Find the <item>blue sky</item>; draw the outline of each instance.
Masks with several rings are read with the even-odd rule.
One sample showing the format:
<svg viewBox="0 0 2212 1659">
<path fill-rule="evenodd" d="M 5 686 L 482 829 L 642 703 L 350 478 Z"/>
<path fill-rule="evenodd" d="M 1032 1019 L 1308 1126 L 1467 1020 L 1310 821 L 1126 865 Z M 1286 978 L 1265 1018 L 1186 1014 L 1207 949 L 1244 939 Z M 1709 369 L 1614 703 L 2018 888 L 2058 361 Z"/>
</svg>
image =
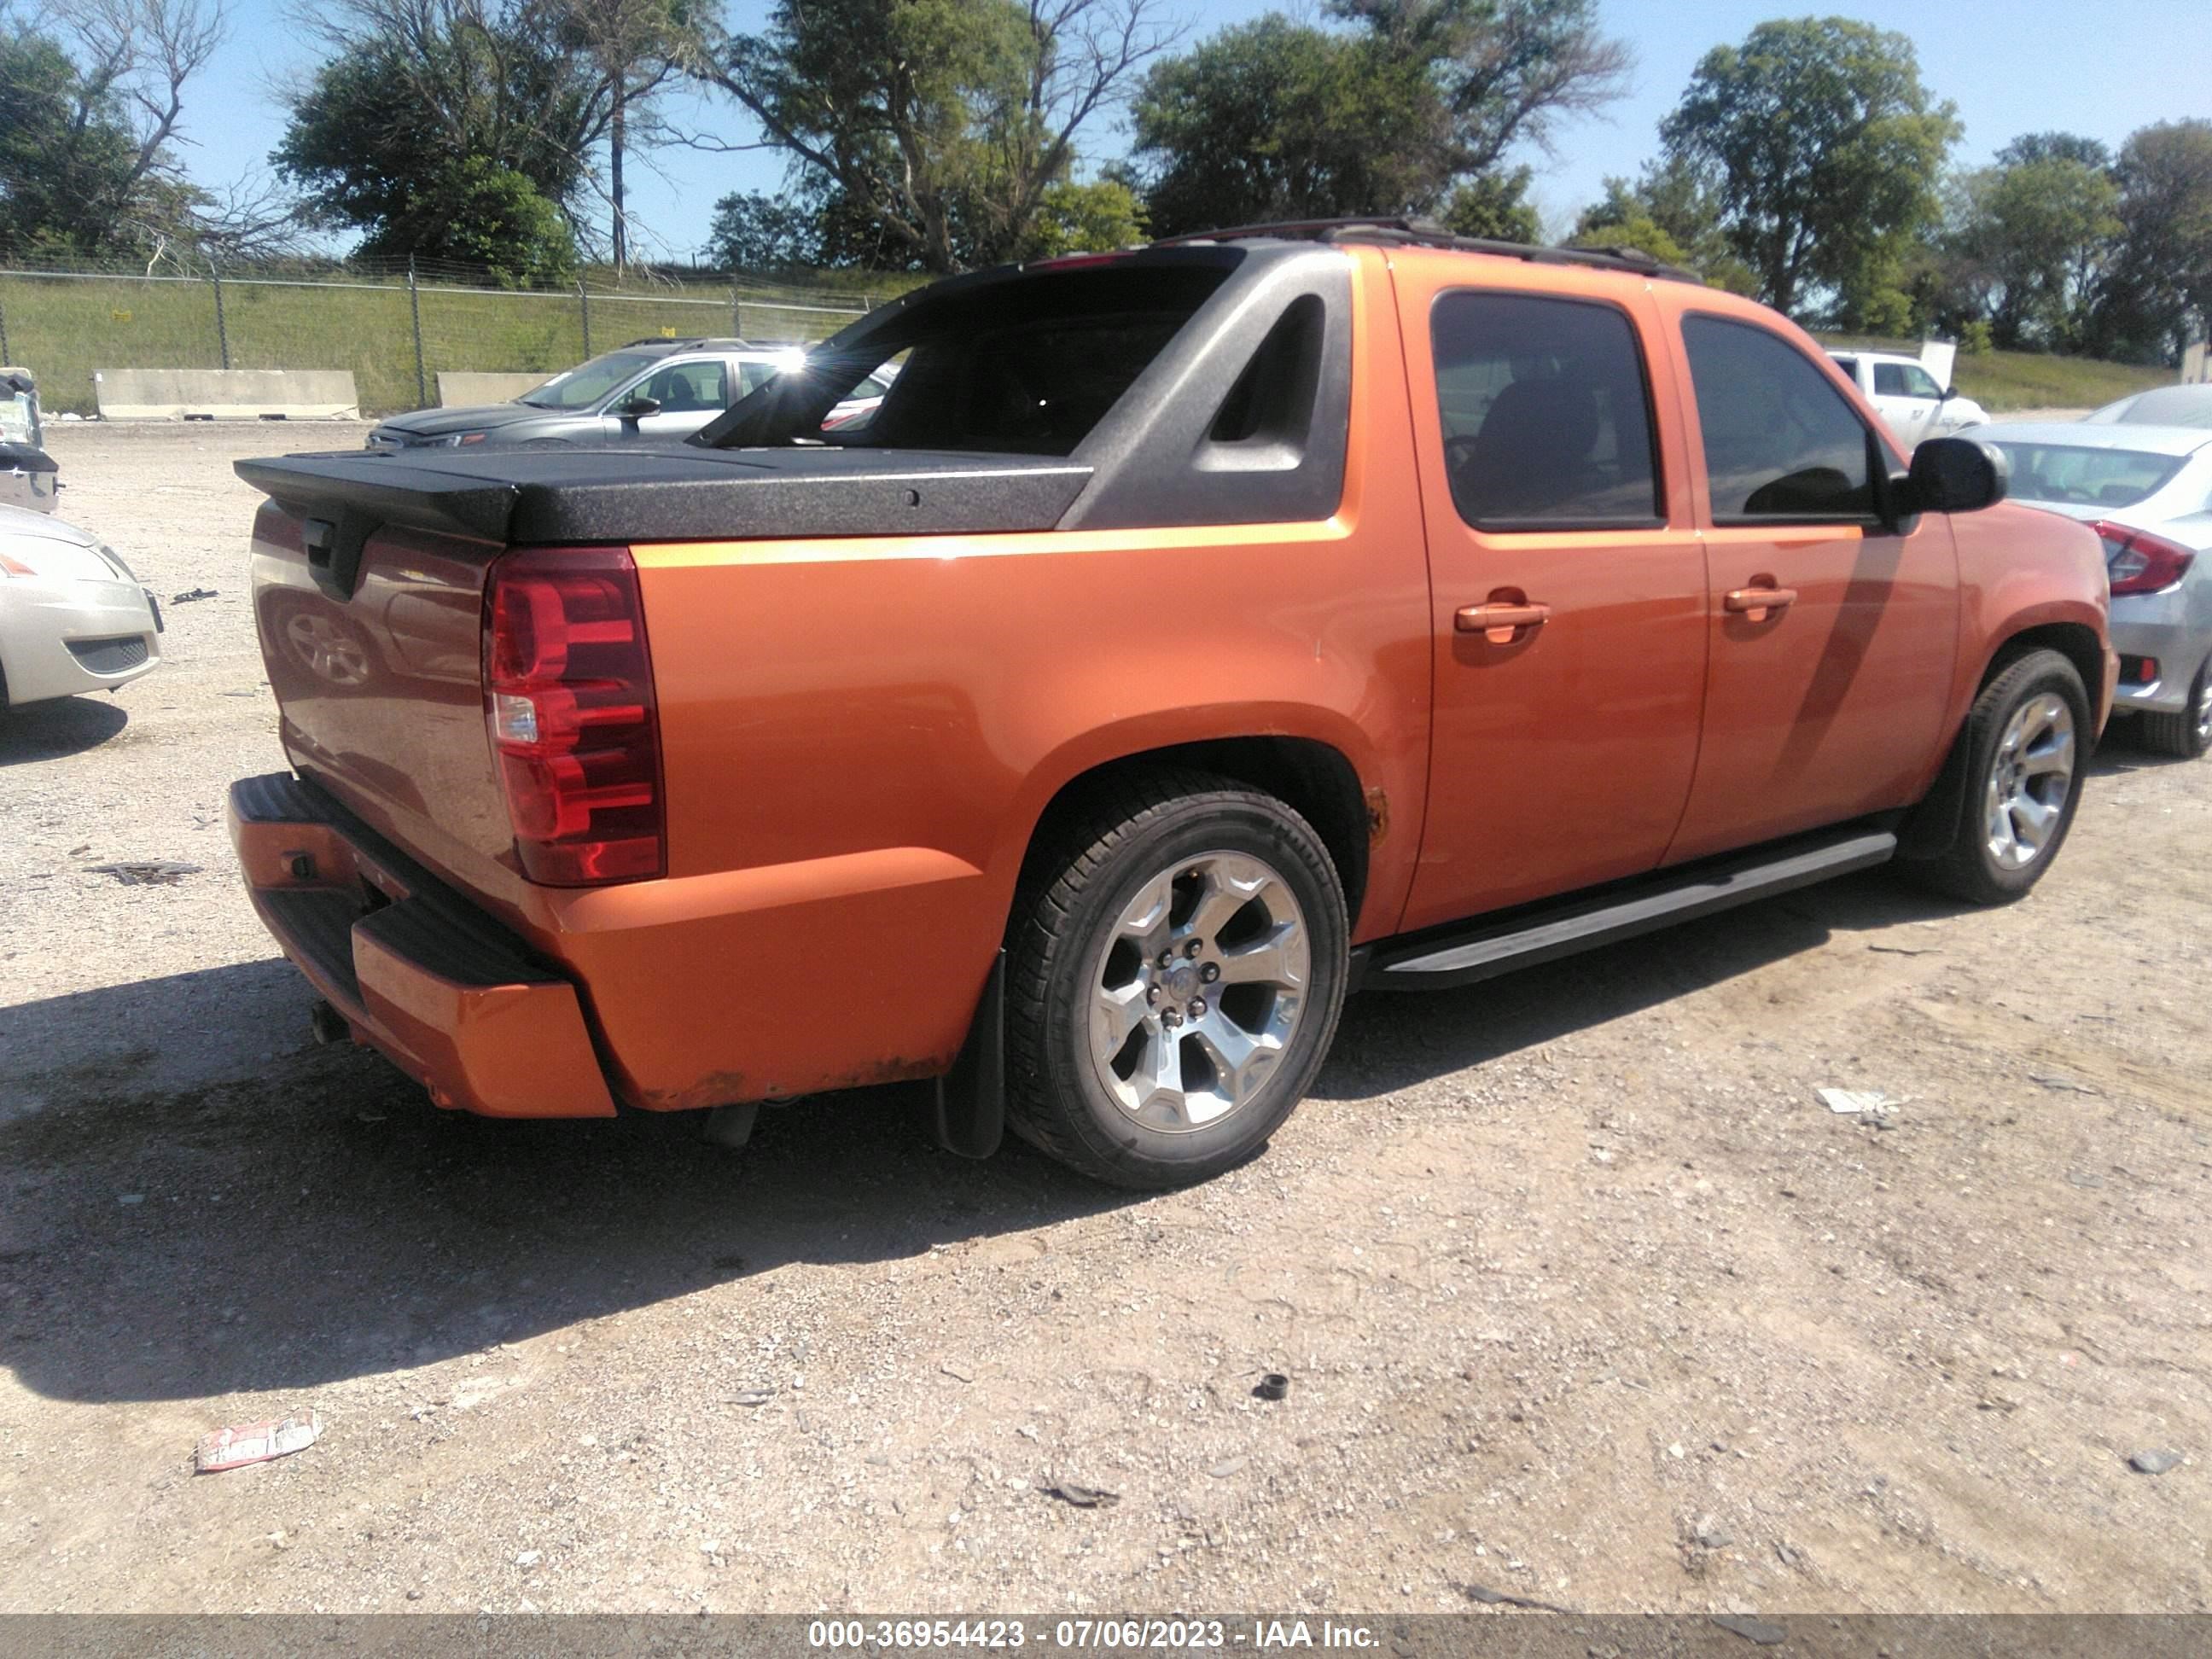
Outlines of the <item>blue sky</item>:
<svg viewBox="0 0 2212 1659">
<path fill-rule="evenodd" d="M 1605 27 L 1635 49 L 1634 91 L 1603 113 L 1560 128 L 1553 155 L 1525 155 L 1538 173 L 1534 195 L 1549 225 L 1564 231 L 1609 174 L 1633 174 L 1656 148 L 1656 125 L 1677 100 L 1698 58 L 1715 44 L 1737 41 L 1764 18 L 1827 9 L 1905 33 L 1917 45 L 1924 82 L 1958 106 L 1966 132 L 1954 161 L 1976 164 L 2021 131 L 2064 128 L 2118 143 L 2134 128 L 2162 119 L 2212 116 L 2212 6 L 2203 0 L 2003 0 L 1991 6 L 1924 0 L 1864 0 L 1824 8 L 1763 0 L 1602 0 Z M 262 167 L 283 130 L 282 88 L 314 62 L 311 47 L 286 15 L 288 0 L 235 0 L 232 39 L 191 97 L 185 116 L 189 166 L 204 181 L 223 182 Z M 714 199 L 731 190 L 778 188 L 783 171 L 773 151 L 724 155 L 681 150 L 660 153 L 633 170 L 633 210 L 645 244 L 674 258 L 690 254 L 702 240 Z M 1178 0 L 1195 37 L 1271 10 L 1316 9 L 1258 0 Z M 732 143 L 757 137 L 733 105 L 696 99 L 671 112 Z M 1103 161 L 1122 152 L 1127 136 L 1115 121 L 1088 133 L 1086 155 Z M 760 0 L 732 0 L 732 19 L 757 21 L 766 10 Z"/>
</svg>

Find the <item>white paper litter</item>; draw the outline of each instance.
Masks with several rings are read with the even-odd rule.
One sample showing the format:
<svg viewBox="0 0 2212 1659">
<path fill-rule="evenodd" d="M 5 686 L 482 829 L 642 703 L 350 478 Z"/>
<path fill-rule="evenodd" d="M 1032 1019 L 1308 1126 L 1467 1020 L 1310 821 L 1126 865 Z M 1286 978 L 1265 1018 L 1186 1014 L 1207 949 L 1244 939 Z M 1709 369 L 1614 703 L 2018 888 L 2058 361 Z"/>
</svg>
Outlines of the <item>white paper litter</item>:
<svg viewBox="0 0 2212 1659">
<path fill-rule="evenodd" d="M 1817 1091 L 1819 1098 L 1833 1113 L 1840 1115 L 1878 1112 L 1893 1103 L 1886 1094 L 1878 1091 L 1854 1091 L 1824 1086 Z"/>
</svg>

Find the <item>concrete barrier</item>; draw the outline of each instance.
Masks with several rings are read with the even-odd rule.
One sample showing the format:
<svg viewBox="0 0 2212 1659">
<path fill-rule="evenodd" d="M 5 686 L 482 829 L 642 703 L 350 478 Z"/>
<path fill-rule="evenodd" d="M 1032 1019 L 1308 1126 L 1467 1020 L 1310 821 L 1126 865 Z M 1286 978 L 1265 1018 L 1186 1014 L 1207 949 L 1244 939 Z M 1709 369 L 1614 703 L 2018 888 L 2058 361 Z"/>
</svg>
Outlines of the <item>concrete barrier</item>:
<svg viewBox="0 0 2212 1659">
<path fill-rule="evenodd" d="M 549 377 L 538 373 L 440 372 L 436 375 L 440 406 L 446 407 L 477 406 L 511 401 L 544 381 Z"/>
<path fill-rule="evenodd" d="M 96 372 L 94 380 L 100 416 L 108 420 L 208 418 L 228 420 L 357 418 L 358 399 L 353 373 L 341 370 L 244 370 L 120 369 Z"/>
</svg>

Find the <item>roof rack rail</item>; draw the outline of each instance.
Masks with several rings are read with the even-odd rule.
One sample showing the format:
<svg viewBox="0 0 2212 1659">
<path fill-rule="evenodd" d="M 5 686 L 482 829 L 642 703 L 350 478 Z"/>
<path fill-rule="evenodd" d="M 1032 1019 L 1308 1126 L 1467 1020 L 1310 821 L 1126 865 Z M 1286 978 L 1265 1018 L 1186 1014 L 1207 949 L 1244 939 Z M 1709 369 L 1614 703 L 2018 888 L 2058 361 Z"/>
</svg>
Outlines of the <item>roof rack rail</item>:
<svg viewBox="0 0 2212 1659">
<path fill-rule="evenodd" d="M 619 349 L 627 349 L 647 345 L 666 347 L 674 349 L 690 349 L 712 346 L 726 346 L 741 349 L 751 349 L 753 343 L 740 337 L 698 337 L 678 338 L 665 336 L 641 337 L 623 343 Z"/>
<path fill-rule="evenodd" d="M 1705 285 L 1698 274 L 1662 262 L 1640 250 L 1625 247 L 1549 247 L 1456 234 L 1433 220 L 1418 216 L 1380 216 L 1271 222 L 1228 228 L 1158 240 L 1153 246 L 1276 238 L 1437 247 L 1520 259 L 1530 263 L 1577 265 Z"/>
</svg>

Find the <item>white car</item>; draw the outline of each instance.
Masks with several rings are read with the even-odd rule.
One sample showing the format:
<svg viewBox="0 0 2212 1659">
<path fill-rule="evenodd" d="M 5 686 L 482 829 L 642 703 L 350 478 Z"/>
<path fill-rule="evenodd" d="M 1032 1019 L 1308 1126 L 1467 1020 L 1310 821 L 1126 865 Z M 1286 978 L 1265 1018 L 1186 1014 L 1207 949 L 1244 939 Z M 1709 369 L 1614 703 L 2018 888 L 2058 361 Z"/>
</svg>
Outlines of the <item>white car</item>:
<svg viewBox="0 0 2212 1659">
<path fill-rule="evenodd" d="M 1869 351 L 1835 350 L 1829 354 L 1847 377 L 1852 379 L 1908 453 L 1926 438 L 1951 435 L 1966 427 L 1985 423 L 1989 416 L 1978 404 L 1940 384 L 1919 360 L 1904 355 Z"/>
<path fill-rule="evenodd" d="M 155 595 L 140 585 L 121 557 L 92 534 L 54 518 L 18 507 L 0 507 L 0 713 L 24 704 L 81 693 L 112 690 L 150 672 L 159 662 L 158 638 L 162 624 Z"/>
</svg>

